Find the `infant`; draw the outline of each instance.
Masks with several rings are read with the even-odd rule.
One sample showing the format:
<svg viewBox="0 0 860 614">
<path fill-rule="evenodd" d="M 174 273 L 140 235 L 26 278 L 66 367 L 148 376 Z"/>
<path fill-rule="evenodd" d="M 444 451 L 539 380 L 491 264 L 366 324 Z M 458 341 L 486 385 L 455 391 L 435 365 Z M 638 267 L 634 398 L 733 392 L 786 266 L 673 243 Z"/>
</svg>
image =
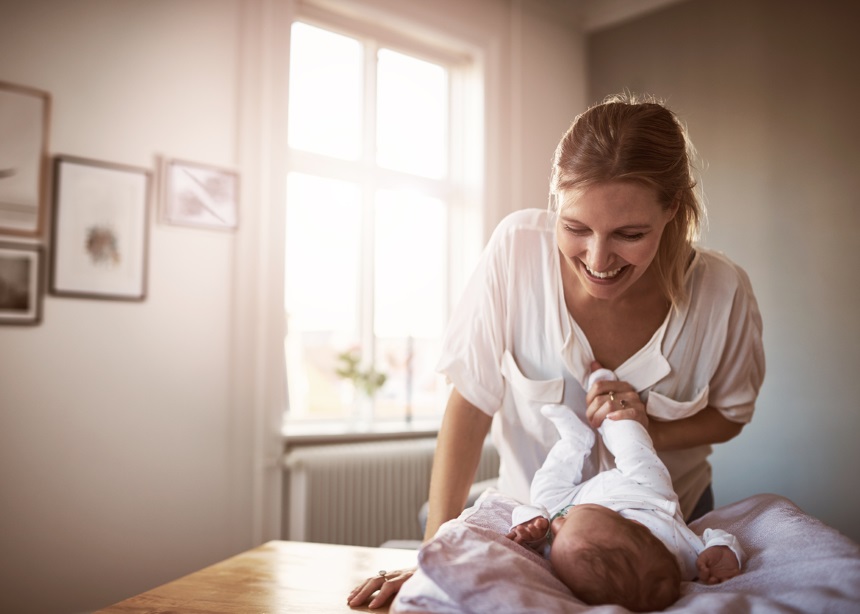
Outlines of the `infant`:
<svg viewBox="0 0 860 614">
<path fill-rule="evenodd" d="M 515 507 L 509 539 L 543 553 L 549 558 L 557 575 L 579 599 L 590 605 L 619 604 L 633 611 L 663 610 L 679 599 L 681 581 L 698 579 L 702 583 L 715 584 L 739 575 L 745 555 L 737 539 L 726 531 L 707 528 L 701 538 L 686 526 L 667 468 L 656 454 L 647 430 L 638 421 L 605 419 L 598 429 L 608 450 L 614 455 L 616 467 L 582 482 L 583 463 L 595 442 L 594 431 L 564 405 L 545 405 L 541 411 L 557 428 L 560 438 L 533 479 L 530 493 L 532 504 Z M 586 389 L 600 379 L 616 379 L 614 373 L 604 368 L 591 373 Z"/>
</svg>

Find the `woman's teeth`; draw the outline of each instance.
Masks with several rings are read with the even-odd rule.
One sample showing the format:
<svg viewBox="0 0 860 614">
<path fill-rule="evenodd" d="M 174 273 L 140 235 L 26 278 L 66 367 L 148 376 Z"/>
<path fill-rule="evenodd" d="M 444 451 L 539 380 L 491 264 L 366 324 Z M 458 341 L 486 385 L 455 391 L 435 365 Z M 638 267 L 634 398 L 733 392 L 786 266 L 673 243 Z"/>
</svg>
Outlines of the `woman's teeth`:
<svg viewBox="0 0 860 614">
<path fill-rule="evenodd" d="M 592 276 L 601 279 L 609 279 L 613 278 L 620 273 L 623 267 L 614 270 L 603 272 L 598 272 L 591 269 L 586 265 L 584 265 L 587 272 Z"/>
</svg>

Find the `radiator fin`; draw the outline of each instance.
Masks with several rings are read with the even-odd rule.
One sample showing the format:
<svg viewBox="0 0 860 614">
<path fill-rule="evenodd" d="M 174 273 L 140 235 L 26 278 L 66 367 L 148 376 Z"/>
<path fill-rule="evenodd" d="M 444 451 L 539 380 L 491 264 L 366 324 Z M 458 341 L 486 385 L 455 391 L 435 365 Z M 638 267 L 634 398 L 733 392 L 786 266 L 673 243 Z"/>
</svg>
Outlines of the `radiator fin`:
<svg viewBox="0 0 860 614">
<path fill-rule="evenodd" d="M 368 546 L 378 546 L 388 540 L 414 540 L 422 538 L 417 513 L 427 497 L 436 438 L 417 439 L 381 442 L 306 446 L 296 447 L 285 456 L 284 520 L 283 527 L 285 538 L 290 540 Z M 489 479 L 498 475 L 498 454 L 488 441 L 484 448 L 475 481 Z"/>
</svg>

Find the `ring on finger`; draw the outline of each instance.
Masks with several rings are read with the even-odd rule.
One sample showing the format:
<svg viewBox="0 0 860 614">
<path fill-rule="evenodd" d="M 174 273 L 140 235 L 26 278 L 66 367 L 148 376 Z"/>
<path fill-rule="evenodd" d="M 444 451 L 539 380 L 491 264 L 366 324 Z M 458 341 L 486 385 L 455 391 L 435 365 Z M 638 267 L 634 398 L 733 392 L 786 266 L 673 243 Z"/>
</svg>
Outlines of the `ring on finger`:
<svg viewBox="0 0 860 614">
<path fill-rule="evenodd" d="M 380 570 L 378 573 L 379 576 L 383 578 L 384 582 L 388 580 L 386 576 L 387 575 L 387 571 L 383 570 Z"/>
<path fill-rule="evenodd" d="M 608 394 L 610 402 L 614 402 L 615 400 L 614 391 L 610 391 Z"/>
</svg>

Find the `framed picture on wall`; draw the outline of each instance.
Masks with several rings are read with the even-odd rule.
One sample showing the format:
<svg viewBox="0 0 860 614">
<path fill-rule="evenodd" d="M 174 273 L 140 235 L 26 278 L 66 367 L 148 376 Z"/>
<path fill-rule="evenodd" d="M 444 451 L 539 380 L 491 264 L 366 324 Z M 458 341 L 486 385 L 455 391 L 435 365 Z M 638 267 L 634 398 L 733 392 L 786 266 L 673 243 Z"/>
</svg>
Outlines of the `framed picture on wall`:
<svg viewBox="0 0 860 614">
<path fill-rule="evenodd" d="M 37 324 L 41 321 L 42 287 L 42 248 L 35 245 L 24 245 L 0 242 L 0 324 Z"/>
<path fill-rule="evenodd" d="M 163 166 L 164 189 L 161 221 L 172 224 L 224 230 L 234 230 L 238 225 L 238 202 L 239 176 L 235 171 L 199 163 L 173 159 L 166 159 Z"/>
<path fill-rule="evenodd" d="M 52 265 L 50 279 L 50 293 L 60 296 L 141 301 L 146 297 L 147 275 L 148 209 L 151 173 L 147 169 L 69 156 L 57 156 L 54 161 L 54 205 Z"/>
<path fill-rule="evenodd" d="M 9 235 L 36 236 L 41 232 L 44 220 L 48 166 L 48 133 L 51 99 L 48 93 L 32 88 L 0 82 L 0 233 Z"/>
</svg>

